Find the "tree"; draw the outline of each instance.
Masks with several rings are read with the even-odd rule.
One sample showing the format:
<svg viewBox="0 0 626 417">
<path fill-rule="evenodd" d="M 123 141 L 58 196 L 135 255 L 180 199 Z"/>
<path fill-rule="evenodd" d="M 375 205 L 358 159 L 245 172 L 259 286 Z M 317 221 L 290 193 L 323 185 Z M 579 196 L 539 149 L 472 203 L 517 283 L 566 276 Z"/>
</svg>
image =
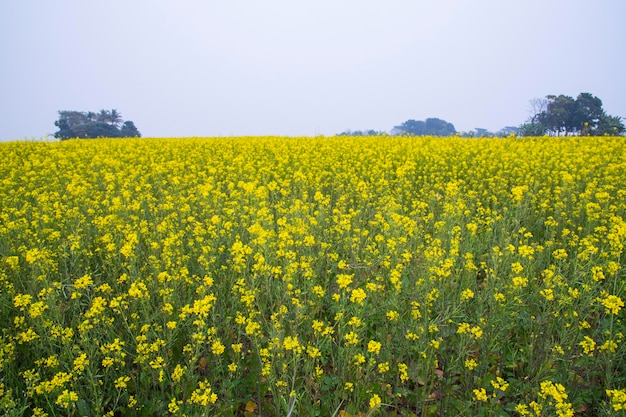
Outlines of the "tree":
<svg viewBox="0 0 626 417">
<path fill-rule="evenodd" d="M 539 116 L 539 121 L 547 127 L 548 131 L 553 131 L 558 135 L 562 132 L 566 136 L 570 133 L 575 133 L 577 124 L 576 122 L 577 106 L 576 102 L 571 96 L 560 95 L 558 96 L 550 95 L 546 97 L 548 99 L 547 110 Z"/>
<path fill-rule="evenodd" d="M 549 95 L 544 99 L 534 99 L 531 104 L 536 112 L 525 125 L 520 126 L 522 132 L 529 135 L 550 134 L 560 135 L 562 131 L 566 136 L 569 131 L 574 130 L 574 123 L 575 101 L 572 97 L 563 95 Z"/>
<path fill-rule="evenodd" d="M 424 121 L 408 120 L 400 125 L 393 128 L 394 133 L 399 134 L 420 135 L 449 136 L 457 134 L 453 124 L 438 118 L 428 118 Z"/>
<path fill-rule="evenodd" d="M 140 133 L 132 121 L 125 121 L 122 126 L 120 130 L 122 137 L 141 137 Z"/>
<path fill-rule="evenodd" d="M 113 109 L 109 111 L 103 109 L 96 115 L 96 121 L 99 122 L 104 123 L 118 127 L 122 121 L 121 114 L 117 110 Z"/>
<path fill-rule="evenodd" d="M 581 134 L 586 135 L 591 134 L 594 127 L 596 128 L 604 114 L 604 111 L 602 107 L 602 101 L 589 93 L 580 93 L 576 100 L 576 108 L 574 111 L 574 123 L 580 130 Z"/>
<path fill-rule="evenodd" d="M 493 135 L 488 129 L 482 128 L 475 128 L 474 130 L 476 138 L 477 137 L 484 137 L 493 136 Z"/>
<path fill-rule="evenodd" d="M 73 131 L 76 136 L 74 137 L 83 138 L 112 137 L 121 137 L 119 130 L 114 126 L 106 123 L 100 122 L 95 122 L 89 121 L 89 122 L 74 127 Z"/>
<path fill-rule="evenodd" d="M 530 121 L 536 121 L 537 116 L 543 112 L 547 110 L 548 100 L 544 98 L 535 98 L 529 101 L 530 106 L 529 110 L 532 114 Z"/>
<path fill-rule="evenodd" d="M 603 113 L 599 120 L 598 125 L 593 133 L 595 135 L 623 135 L 626 129 L 622 120 L 621 117 L 615 116 L 611 116 Z"/>
<path fill-rule="evenodd" d="M 518 135 L 520 130 L 519 127 L 515 126 L 505 126 L 497 132 L 496 131 L 496 136 L 505 137 L 505 136 Z"/>
<path fill-rule="evenodd" d="M 620 118 L 607 115 L 603 109 L 601 100 L 589 93 L 580 93 L 576 99 L 565 95 L 548 95 L 545 100 L 537 99 L 530 101 L 534 113 L 527 122 L 520 126 L 520 136 L 536 136 L 545 134 L 558 135 L 589 135 L 620 134 L 624 132 L 624 128 Z"/>
<path fill-rule="evenodd" d="M 59 119 L 53 123 L 60 129 L 53 135 L 57 138 L 64 140 L 72 138 L 122 137 L 141 137 L 139 132 L 132 121 L 123 122 L 121 113 L 114 109 L 110 111 L 102 109 L 97 113 L 92 112 L 66 111 L 59 111 Z"/>
<path fill-rule="evenodd" d="M 545 126 L 539 123 L 533 122 L 529 122 L 527 123 L 523 123 L 519 128 L 518 134 L 521 136 L 542 136 L 546 134 L 547 130 Z"/>
</svg>

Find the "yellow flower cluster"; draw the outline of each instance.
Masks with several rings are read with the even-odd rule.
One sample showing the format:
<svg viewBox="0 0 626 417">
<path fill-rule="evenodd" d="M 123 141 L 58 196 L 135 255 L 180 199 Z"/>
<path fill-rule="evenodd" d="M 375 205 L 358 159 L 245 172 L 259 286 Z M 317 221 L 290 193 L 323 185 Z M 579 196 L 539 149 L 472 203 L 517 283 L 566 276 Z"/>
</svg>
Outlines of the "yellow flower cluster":
<svg viewBox="0 0 626 417">
<path fill-rule="evenodd" d="M 606 390 L 606 394 L 610 399 L 611 405 L 614 411 L 626 410 L 626 390 L 620 390 L 614 389 L 612 390 Z"/>
</svg>

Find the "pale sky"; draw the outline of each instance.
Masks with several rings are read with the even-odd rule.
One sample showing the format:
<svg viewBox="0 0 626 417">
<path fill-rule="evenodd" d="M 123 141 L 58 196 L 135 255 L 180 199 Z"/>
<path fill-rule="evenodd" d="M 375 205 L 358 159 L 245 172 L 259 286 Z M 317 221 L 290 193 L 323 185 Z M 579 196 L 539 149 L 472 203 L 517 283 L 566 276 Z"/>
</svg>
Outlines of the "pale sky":
<svg viewBox="0 0 626 417">
<path fill-rule="evenodd" d="M 222 136 L 239 135 L 333 135 L 349 130 L 373 129 L 387 131 L 409 119 L 443 118 L 460 131 L 484 128 L 494 131 L 509 125 L 517 126 L 529 117 L 529 100 L 549 94 L 577 95 L 588 91 L 601 99 L 608 114 L 626 118 L 626 1 L 622 0 L 309 0 L 178 0 L 174 1 L 146 0 L 0 0 L 0 140 L 38 138 L 56 132 L 57 110 L 95 111 L 116 108 L 125 120 L 132 120 L 144 137 Z"/>
</svg>

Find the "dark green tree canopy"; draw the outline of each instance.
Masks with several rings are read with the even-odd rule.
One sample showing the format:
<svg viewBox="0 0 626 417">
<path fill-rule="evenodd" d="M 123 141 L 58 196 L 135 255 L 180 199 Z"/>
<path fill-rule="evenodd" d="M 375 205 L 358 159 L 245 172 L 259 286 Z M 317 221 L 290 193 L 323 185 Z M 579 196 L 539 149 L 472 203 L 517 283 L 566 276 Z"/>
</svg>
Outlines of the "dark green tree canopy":
<svg viewBox="0 0 626 417">
<path fill-rule="evenodd" d="M 420 135 L 448 136 L 456 134 L 456 130 L 453 124 L 438 118 L 428 118 L 424 121 L 408 120 L 400 125 L 393 128 L 393 132 L 399 134 Z"/>
<path fill-rule="evenodd" d="M 140 133 L 132 121 L 125 121 L 122 125 L 120 131 L 122 137 L 141 137 Z"/>
<path fill-rule="evenodd" d="M 123 137 L 141 137 L 140 133 L 132 121 L 127 121 L 123 122 L 121 114 L 115 109 L 110 111 L 102 109 L 98 113 L 90 112 L 68 111 L 59 111 L 59 118 L 54 124 L 60 129 L 53 135 L 57 138 L 64 140 L 72 138 Z"/>
<path fill-rule="evenodd" d="M 524 136 L 533 136 L 546 134 L 557 135 L 615 135 L 622 134 L 625 130 L 621 118 L 608 115 L 602 107 L 602 101 L 598 98 L 589 93 L 580 93 L 576 99 L 565 95 L 548 95 L 545 100 L 534 100 L 535 112 L 528 122 L 520 126 L 520 134 Z"/>
</svg>

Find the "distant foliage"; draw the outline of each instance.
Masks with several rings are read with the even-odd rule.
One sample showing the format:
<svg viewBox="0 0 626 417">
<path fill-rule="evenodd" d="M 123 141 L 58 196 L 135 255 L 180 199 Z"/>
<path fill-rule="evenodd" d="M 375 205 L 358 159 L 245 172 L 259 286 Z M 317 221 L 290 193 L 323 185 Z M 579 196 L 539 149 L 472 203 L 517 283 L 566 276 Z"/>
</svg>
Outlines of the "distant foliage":
<svg viewBox="0 0 626 417">
<path fill-rule="evenodd" d="M 424 121 L 408 120 L 393 129 L 393 133 L 398 134 L 404 134 L 422 136 L 428 135 L 437 136 L 449 136 L 454 135 L 457 133 L 453 124 L 438 118 L 428 118 Z"/>
<path fill-rule="evenodd" d="M 460 136 L 463 137 L 475 138 L 496 137 L 506 137 L 515 136 L 519 134 L 520 128 L 515 126 L 505 126 L 499 130 L 494 132 L 484 128 L 476 128 L 468 132 L 462 132 Z"/>
<path fill-rule="evenodd" d="M 352 131 L 348 129 L 348 130 L 344 131 L 336 136 L 383 136 L 387 134 L 383 131 L 377 131 L 372 129 L 366 130 L 360 130 Z"/>
<path fill-rule="evenodd" d="M 102 109 L 98 113 L 90 112 L 68 111 L 59 111 L 59 119 L 54 123 L 59 129 L 54 135 L 57 139 L 66 140 L 71 138 L 124 137 L 141 137 L 140 133 L 132 121 L 123 121 L 120 113 L 114 109 L 110 111 Z"/>
<path fill-rule="evenodd" d="M 580 93 L 576 99 L 563 95 L 548 95 L 545 100 L 536 99 L 531 102 L 534 108 L 534 113 L 528 121 L 520 126 L 520 135 L 525 136 L 550 135 L 563 136 L 580 135 L 586 136 L 619 135 L 624 134 L 625 128 L 620 117 L 608 115 L 602 107 L 602 101 L 598 98 L 589 93 Z"/>
</svg>

